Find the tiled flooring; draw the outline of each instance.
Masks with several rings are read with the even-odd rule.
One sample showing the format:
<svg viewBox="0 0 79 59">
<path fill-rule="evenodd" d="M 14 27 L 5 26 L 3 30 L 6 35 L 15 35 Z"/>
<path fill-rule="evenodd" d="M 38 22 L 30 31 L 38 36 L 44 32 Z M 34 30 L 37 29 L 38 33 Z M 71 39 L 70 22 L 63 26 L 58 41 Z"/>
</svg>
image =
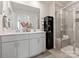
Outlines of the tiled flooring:
<svg viewBox="0 0 79 59">
<path fill-rule="evenodd" d="M 66 55 L 66 54 L 59 50 L 53 49 L 49 50 L 47 50 L 47 51 L 38 55 L 32 58 L 71 58 L 71 56 Z"/>
<path fill-rule="evenodd" d="M 76 48 L 74 52 L 73 47 L 74 46 L 69 45 L 61 49 L 61 51 L 70 56 L 74 57 L 75 58 L 79 58 L 79 48 Z"/>
</svg>

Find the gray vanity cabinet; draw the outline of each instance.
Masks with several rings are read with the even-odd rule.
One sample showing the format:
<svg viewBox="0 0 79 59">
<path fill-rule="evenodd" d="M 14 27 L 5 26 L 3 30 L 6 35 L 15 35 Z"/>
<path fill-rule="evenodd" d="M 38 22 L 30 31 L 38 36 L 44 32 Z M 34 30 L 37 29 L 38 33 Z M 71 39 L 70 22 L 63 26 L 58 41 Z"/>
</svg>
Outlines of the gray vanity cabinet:
<svg viewBox="0 0 79 59">
<path fill-rule="evenodd" d="M 32 57 L 39 54 L 40 53 L 44 52 L 46 48 L 45 49 L 46 45 L 45 47 L 46 44 L 45 41 L 46 43 L 45 38 L 45 32 L 35 32 L 33 33 L 28 33 L 18 34 L 20 33 L 14 34 L 10 34 L 0 35 L 0 57 L 3 58 L 21 58 Z"/>
<path fill-rule="evenodd" d="M 29 57 L 29 44 L 28 40 L 22 40 L 18 41 L 10 42 L 2 43 L 2 57 L 7 58 L 18 58 L 16 57 L 21 58 Z"/>
<path fill-rule="evenodd" d="M 1 48 L 0 51 L 1 51 L 0 55 L 2 55 L 0 57 L 7 58 L 22 58 L 29 57 L 29 44 L 28 35 L 14 35 L 16 36 L 12 35 L 8 35 L 6 36 L 2 36 L 1 39 L 2 40 L 0 48 Z"/>
</svg>

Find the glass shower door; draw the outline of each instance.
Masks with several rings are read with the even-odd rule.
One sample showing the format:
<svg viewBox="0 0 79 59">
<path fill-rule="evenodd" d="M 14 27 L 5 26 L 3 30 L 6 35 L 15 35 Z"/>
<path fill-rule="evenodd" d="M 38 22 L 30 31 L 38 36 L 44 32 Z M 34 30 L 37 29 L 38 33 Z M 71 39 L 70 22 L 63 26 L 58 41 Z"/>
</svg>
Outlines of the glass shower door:
<svg viewBox="0 0 79 59">
<path fill-rule="evenodd" d="M 79 2 L 76 3 L 63 9 L 63 13 L 62 13 L 62 25 L 63 25 L 63 29 L 65 33 L 63 35 L 65 34 L 69 36 L 69 39 L 70 39 L 70 45 L 68 45 L 68 47 L 67 46 L 65 47 L 66 49 L 62 49 L 62 51 L 64 51 L 66 53 L 72 56 L 74 55 L 74 56 L 79 56 Z M 65 42 L 64 44 L 68 42 Z M 67 48 L 66 47 L 67 47 Z"/>
<path fill-rule="evenodd" d="M 75 48 L 74 46 L 75 50 L 76 51 L 74 51 L 76 55 L 79 55 L 79 11 L 75 11 Z"/>
</svg>

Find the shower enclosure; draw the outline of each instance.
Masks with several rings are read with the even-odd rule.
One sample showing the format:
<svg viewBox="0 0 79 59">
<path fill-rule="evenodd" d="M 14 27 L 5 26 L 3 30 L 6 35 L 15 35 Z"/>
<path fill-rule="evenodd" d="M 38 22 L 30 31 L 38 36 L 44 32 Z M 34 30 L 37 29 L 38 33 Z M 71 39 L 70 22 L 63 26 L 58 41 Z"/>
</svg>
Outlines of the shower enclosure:
<svg viewBox="0 0 79 59">
<path fill-rule="evenodd" d="M 60 33 L 61 33 L 59 37 L 61 38 L 61 52 L 62 51 L 72 56 L 79 56 L 79 2 L 77 1 L 75 2 L 74 2 L 71 4 L 61 9 L 60 9 L 59 13 L 61 11 L 59 20 L 61 21 L 61 25 L 59 26 L 61 26 Z M 65 38 L 65 40 L 69 40 L 67 41 L 65 41 L 63 45 L 63 41 Z M 67 45 L 63 47 L 62 46 L 65 44 L 67 44 Z M 58 21 L 58 17 L 56 17 L 56 21 L 57 19 Z M 56 36 L 58 37 L 59 32 Z M 58 15 L 56 12 L 56 16 Z M 57 32 L 59 30 L 55 31 Z M 57 29 L 59 28 L 55 28 Z M 66 43 L 70 43 L 68 44 Z M 58 22 L 57 21 L 57 23 L 58 23 Z M 67 38 L 68 39 L 66 39 L 66 38 Z M 64 39 L 63 39 L 63 38 L 64 38 Z"/>
</svg>

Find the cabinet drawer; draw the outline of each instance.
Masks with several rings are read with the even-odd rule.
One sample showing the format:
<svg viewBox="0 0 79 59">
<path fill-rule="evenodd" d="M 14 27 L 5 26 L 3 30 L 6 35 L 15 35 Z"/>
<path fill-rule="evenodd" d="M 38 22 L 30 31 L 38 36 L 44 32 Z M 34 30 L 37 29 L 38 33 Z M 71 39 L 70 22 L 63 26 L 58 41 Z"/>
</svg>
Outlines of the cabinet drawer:
<svg viewBox="0 0 79 59">
<path fill-rule="evenodd" d="M 40 38 L 44 36 L 45 38 L 45 35 L 43 35 L 40 33 L 36 34 L 30 34 L 30 38 Z"/>
<path fill-rule="evenodd" d="M 36 34 L 31 34 L 30 33 L 29 38 L 39 38 L 40 36 L 41 35 L 34 33 Z"/>
<path fill-rule="evenodd" d="M 18 40 L 28 39 L 28 35 L 17 35 L 16 38 Z"/>
<path fill-rule="evenodd" d="M 31 34 L 30 33 L 29 38 L 40 38 L 45 37 L 45 34 L 40 33 L 34 33 L 36 34 Z"/>
<path fill-rule="evenodd" d="M 8 36 L 2 36 L 1 38 L 1 42 L 3 42 L 14 41 L 16 40 L 16 36 L 12 35 Z"/>
<path fill-rule="evenodd" d="M 7 42 L 12 41 L 21 40 L 28 39 L 28 35 L 8 35 L 6 36 L 2 36 L 1 38 L 1 42 Z"/>
</svg>

